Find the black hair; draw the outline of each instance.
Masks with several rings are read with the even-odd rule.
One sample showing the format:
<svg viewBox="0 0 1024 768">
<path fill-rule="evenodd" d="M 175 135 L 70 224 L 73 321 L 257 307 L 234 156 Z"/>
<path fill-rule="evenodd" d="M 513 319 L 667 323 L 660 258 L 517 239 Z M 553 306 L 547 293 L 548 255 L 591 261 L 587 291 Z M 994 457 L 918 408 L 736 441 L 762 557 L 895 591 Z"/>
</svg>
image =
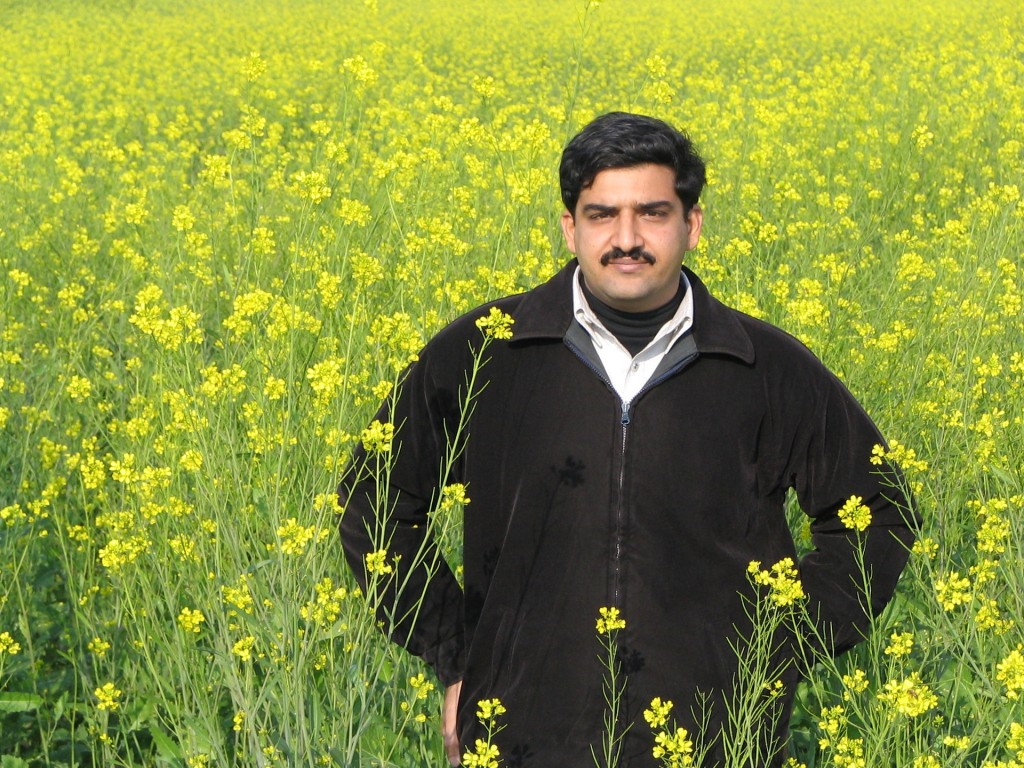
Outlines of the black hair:
<svg viewBox="0 0 1024 768">
<path fill-rule="evenodd" d="M 662 120 L 642 115 L 620 112 L 611 112 L 598 117 L 583 128 L 568 144 L 563 151 L 559 173 L 562 200 L 570 214 L 575 215 L 575 210 L 581 191 L 592 184 L 599 171 L 614 168 L 627 168 L 646 164 L 665 165 L 675 170 L 675 190 L 687 213 L 695 206 L 706 183 L 705 164 L 688 137 Z"/>
</svg>

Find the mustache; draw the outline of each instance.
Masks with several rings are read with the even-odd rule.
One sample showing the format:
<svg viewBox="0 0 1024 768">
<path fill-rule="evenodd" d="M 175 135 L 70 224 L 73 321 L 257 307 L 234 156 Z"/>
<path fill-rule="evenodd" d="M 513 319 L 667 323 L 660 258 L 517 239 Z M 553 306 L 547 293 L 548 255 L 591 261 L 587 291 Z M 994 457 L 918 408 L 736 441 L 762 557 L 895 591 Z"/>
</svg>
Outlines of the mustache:
<svg viewBox="0 0 1024 768">
<path fill-rule="evenodd" d="M 607 266 L 612 260 L 628 258 L 637 261 L 641 260 L 653 265 L 655 262 L 655 257 L 639 246 L 627 252 L 617 247 L 612 248 L 602 256 L 600 262 L 602 266 Z"/>
</svg>

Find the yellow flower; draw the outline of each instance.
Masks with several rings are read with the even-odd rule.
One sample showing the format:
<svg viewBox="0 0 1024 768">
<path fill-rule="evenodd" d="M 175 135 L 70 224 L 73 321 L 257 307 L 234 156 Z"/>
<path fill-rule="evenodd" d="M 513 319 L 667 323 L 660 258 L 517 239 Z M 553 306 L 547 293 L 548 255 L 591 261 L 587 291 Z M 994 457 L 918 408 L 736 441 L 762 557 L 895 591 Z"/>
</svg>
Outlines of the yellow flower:
<svg viewBox="0 0 1024 768">
<path fill-rule="evenodd" d="M 98 701 L 97 707 L 101 710 L 110 711 L 114 711 L 118 709 L 120 705 L 120 700 L 123 695 L 122 691 L 116 688 L 112 682 L 108 682 L 94 690 L 94 695 Z"/>
<path fill-rule="evenodd" d="M 392 445 L 395 431 L 393 423 L 382 423 L 375 419 L 362 433 L 360 439 L 366 451 L 370 453 L 389 453 L 392 449 Z"/>
<path fill-rule="evenodd" d="M 472 752 L 466 752 L 462 758 L 462 765 L 466 768 L 498 768 L 499 764 L 500 752 L 497 746 L 481 739 L 477 739 L 475 743 L 475 750 Z"/>
<path fill-rule="evenodd" d="M 909 677 L 899 681 L 889 681 L 877 696 L 879 700 L 890 705 L 892 709 L 890 717 L 900 714 L 910 717 L 915 717 L 925 713 L 938 705 L 938 698 L 915 672 Z"/>
<path fill-rule="evenodd" d="M 952 572 L 945 578 L 935 581 L 935 590 L 937 599 L 940 604 L 948 613 L 957 608 L 970 602 L 972 594 L 970 580 L 956 572 Z"/>
<path fill-rule="evenodd" d="M 870 508 L 863 504 L 863 498 L 855 495 L 850 497 L 839 511 L 838 515 L 843 524 L 849 529 L 863 532 L 870 525 L 872 517 Z"/>
<path fill-rule="evenodd" d="M 87 646 L 90 651 L 101 658 L 105 657 L 106 653 L 111 647 L 110 643 L 107 642 L 98 637 L 94 637 L 88 644 Z M 2 641 L 2 636 L 0 636 L 0 641 Z"/>
<path fill-rule="evenodd" d="M 246 662 L 251 661 L 254 647 L 256 642 L 256 638 L 250 635 L 239 640 L 232 646 L 232 653 L 240 658 L 241 660 Z"/>
<path fill-rule="evenodd" d="M 897 657 L 909 655 L 913 649 L 914 639 L 912 633 L 893 633 L 890 638 L 890 643 L 884 650 L 885 654 Z"/>
<path fill-rule="evenodd" d="M 652 729 L 657 729 L 662 727 L 667 723 L 668 717 L 674 705 L 672 701 L 667 700 L 663 702 L 659 696 L 652 700 L 649 708 L 645 710 L 643 714 L 645 719 Z"/>
<path fill-rule="evenodd" d="M 652 750 L 653 757 L 661 760 L 670 768 L 681 768 L 694 765 L 693 760 L 693 744 L 686 729 L 678 726 L 674 732 L 662 731 L 655 736 L 655 745 Z"/>
<path fill-rule="evenodd" d="M 506 709 L 499 699 L 494 698 L 492 699 L 486 699 L 478 701 L 477 717 L 481 723 L 486 723 L 505 713 Z"/>
<path fill-rule="evenodd" d="M 792 605 L 806 597 L 795 563 L 792 558 L 787 557 L 774 564 L 770 570 L 762 570 L 760 561 L 752 561 L 748 566 L 748 572 L 755 584 L 770 587 L 769 598 L 777 607 L 786 607 Z"/>
<path fill-rule="evenodd" d="M 9 655 L 15 655 L 21 650 L 20 646 L 7 631 L 0 633 L 0 655 L 5 653 Z"/>
<path fill-rule="evenodd" d="M 286 555 L 300 555 L 304 553 L 307 546 L 316 534 L 316 526 L 302 526 L 296 518 L 289 518 L 283 525 L 278 527 L 277 534 L 280 541 L 280 550 Z"/>
<path fill-rule="evenodd" d="M 92 395 L 92 385 L 89 379 L 77 375 L 71 377 L 66 386 L 66 391 L 71 400 L 78 403 L 86 401 Z"/>
<path fill-rule="evenodd" d="M 624 629 L 626 625 L 625 619 L 621 617 L 619 609 L 614 607 L 601 607 L 599 610 L 599 617 L 596 623 L 596 628 L 599 634 L 605 635 L 613 631 Z"/>
<path fill-rule="evenodd" d="M 822 710 L 821 717 L 818 724 L 819 729 L 826 735 L 818 741 L 820 748 L 824 749 L 833 745 L 840 735 L 846 728 L 848 721 L 844 706 L 839 705 L 832 707 L 827 707 Z"/>
<path fill-rule="evenodd" d="M 846 689 L 843 694 L 844 700 L 850 700 L 853 694 L 861 693 L 868 687 L 869 681 L 864 671 L 858 668 L 849 674 L 843 675 L 842 680 L 843 684 Z"/>
<path fill-rule="evenodd" d="M 373 574 L 385 575 L 393 572 L 393 568 L 387 561 L 388 553 L 386 549 L 382 549 L 375 552 L 366 554 L 366 568 L 368 573 Z"/>
<path fill-rule="evenodd" d="M 1024 688 L 1024 650 L 1024 645 L 1018 644 L 1016 648 L 997 664 L 997 670 L 996 679 L 1005 686 L 1007 698 L 1014 700 L 1020 698 L 1020 693 Z"/>
<path fill-rule="evenodd" d="M 349 594 L 345 587 L 335 587 L 333 581 L 330 577 L 325 577 L 315 587 L 316 599 L 308 602 L 300 609 L 300 616 L 307 621 L 328 627 L 338 620 L 342 607 L 342 602 Z"/>
<path fill-rule="evenodd" d="M 226 585 L 222 586 L 222 593 L 224 602 L 248 614 L 252 614 L 254 606 L 254 601 L 248 583 L 248 575 L 242 574 L 239 578 L 237 585 L 235 586 Z M 229 611 L 229 615 L 236 615 L 234 611 Z"/>
<path fill-rule="evenodd" d="M 177 620 L 179 624 L 184 631 L 198 634 L 201 630 L 201 626 L 206 620 L 205 616 L 200 610 L 196 609 L 195 610 L 185 607 L 180 612 Z"/>
<path fill-rule="evenodd" d="M 480 328 L 486 338 L 502 340 L 507 340 L 512 338 L 512 327 L 514 320 L 511 316 L 501 311 L 495 307 L 491 307 L 487 316 L 480 317 L 476 322 L 477 327 Z"/>
<path fill-rule="evenodd" d="M 203 467 L 203 455 L 197 450 L 191 449 L 184 452 L 179 460 L 179 466 L 183 469 L 190 472 L 197 472 Z"/>
<path fill-rule="evenodd" d="M 433 683 L 426 679 L 425 675 L 421 673 L 410 678 L 409 682 L 414 690 L 417 699 L 426 699 L 429 693 L 433 691 L 435 687 Z"/>
<path fill-rule="evenodd" d="M 1016 722 L 1010 723 L 1010 736 L 1007 742 L 1007 749 L 1016 753 L 1017 760 L 1024 760 L 1024 726 Z M 964 745 L 961 749 L 966 749 L 966 745 Z"/>
<path fill-rule="evenodd" d="M 969 736 L 965 736 L 955 737 L 947 734 L 942 741 L 943 745 L 952 749 L 962 751 L 967 749 L 971 745 L 971 740 Z M 1012 728 L 1017 724 L 1011 724 L 1011 734 L 1012 732 Z"/>
</svg>

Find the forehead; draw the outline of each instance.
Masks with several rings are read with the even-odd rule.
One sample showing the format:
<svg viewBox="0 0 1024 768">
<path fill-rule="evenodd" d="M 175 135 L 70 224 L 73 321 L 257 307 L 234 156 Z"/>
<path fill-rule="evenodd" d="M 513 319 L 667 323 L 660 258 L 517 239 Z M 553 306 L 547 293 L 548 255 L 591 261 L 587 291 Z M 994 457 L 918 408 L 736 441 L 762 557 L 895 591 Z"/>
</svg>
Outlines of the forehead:
<svg viewBox="0 0 1024 768">
<path fill-rule="evenodd" d="M 637 166 L 604 169 L 598 172 L 590 185 L 581 190 L 579 202 L 631 204 L 664 201 L 680 203 L 675 191 L 675 173 L 673 169 L 665 165 L 646 164 Z"/>
</svg>

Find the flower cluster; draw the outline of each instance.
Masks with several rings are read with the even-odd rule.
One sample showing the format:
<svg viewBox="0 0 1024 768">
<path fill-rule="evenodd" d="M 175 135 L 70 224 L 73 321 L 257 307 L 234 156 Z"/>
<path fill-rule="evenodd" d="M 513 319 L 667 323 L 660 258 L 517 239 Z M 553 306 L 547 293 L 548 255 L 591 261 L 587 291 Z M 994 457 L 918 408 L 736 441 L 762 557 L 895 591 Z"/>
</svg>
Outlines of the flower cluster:
<svg viewBox="0 0 1024 768">
<path fill-rule="evenodd" d="M 773 604 L 779 607 L 789 607 L 806 598 L 794 560 L 788 557 L 779 561 L 766 570 L 762 569 L 760 561 L 752 561 L 748 566 L 748 573 L 755 584 L 769 588 L 768 598 Z"/>
<path fill-rule="evenodd" d="M 512 338 L 512 326 L 515 320 L 509 315 L 502 312 L 493 306 L 487 315 L 481 317 L 476 320 L 476 326 L 481 329 L 485 337 L 493 339 L 504 340 L 508 340 Z"/>
<path fill-rule="evenodd" d="M 865 531 L 871 523 L 872 516 L 870 508 L 864 504 L 862 497 L 854 495 L 848 499 L 838 513 L 840 519 L 845 526 L 849 529 L 861 532 Z"/>
<path fill-rule="evenodd" d="M 119 689 L 112 682 L 108 682 L 94 690 L 94 695 L 97 700 L 97 708 L 101 710 L 110 711 L 115 711 L 120 707 L 123 691 Z"/>
<path fill-rule="evenodd" d="M 400 424 L 369 423 L 382 400 L 394 397 L 427 338 L 470 311 L 477 349 L 519 336 L 521 326 L 492 302 L 546 281 L 569 259 L 558 232 L 556 167 L 567 135 L 613 103 L 662 117 L 689 132 L 711 161 L 705 204 L 715 211 L 688 262 L 717 299 L 793 333 L 835 370 L 895 441 L 875 446 L 868 469 L 913 491 L 924 521 L 884 626 L 902 628 L 862 643 L 853 669 L 819 706 L 844 705 L 852 722 L 837 730 L 803 719 L 800 744 L 829 743 L 814 764 L 1019 764 L 1022 735 L 1005 719 L 1024 693 L 1020 559 L 1024 302 L 1024 113 L 1019 0 L 988 0 L 984 13 L 965 14 L 950 0 L 907 0 L 881 16 L 869 4 L 806 3 L 795 26 L 782 3 L 641 4 L 627 15 L 592 0 L 444 3 L 423 14 L 411 4 L 348 3 L 346 15 L 315 13 L 316 3 L 249 4 L 150 0 L 106 4 L 61 0 L 59 25 L 47 3 L 23 3 L 0 24 L 5 56 L 0 83 L 0 472 L 0 583 L 33 587 L 0 601 L 0 688 L 35 692 L 63 679 L 68 694 L 38 703 L 39 722 L 60 722 L 55 706 L 83 714 L 82 728 L 0 729 L 0 754 L 88 754 L 105 763 L 322 765 L 396 745 L 388 760 L 404 766 L 431 748 L 415 687 L 348 707 L 336 673 L 374 693 L 420 670 L 387 654 L 353 576 L 338 568 L 321 537 L 335 536 L 333 491 L 355 448 L 383 473 L 397 453 Z M 455 573 L 462 572 L 459 522 L 473 488 L 458 487 L 459 473 L 420 468 L 440 481 L 430 525 Z M 757 565 L 751 575 L 768 609 L 797 606 L 803 595 L 794 567 Z M 865 491 L 876 520 L 853 500 L 834 504 L 849 532 L 883 520 Z M 394 556 L 381 548 L 366 560 L 367 572 L 384 579 L 398 570 Z M 608 613 L 598 627 L 614 664 L 622 616 Z M 683 13 L 701 31 L 683 54 L 671 36 Z M 955 698 L 987 671 L 996 698 Z M 139 713 L 156 708 L 151 739 L 134 737 Z M 289 707 L 266 691 L 299 691 L 310 707 Z M 551 61 L 566 62 L 570 79 L 553 88 Z M 485 25 L 500 26 L 502 36 L 471 34 Z M 596 50 L 610 64 L 591 77 Z M 452 77 L 450 62 L 467 62 L 464 76 Z M 664 723 L 666 751 L 679 734 Z M 928 718 L 956 710 L 945 725 Z"/>
<path fill-rule="evenodd" d="M 364 429 L 360 437 L 360 440 L 366 450 L 370 453 L 386 454 L 391 452 L 395 431 L 394 425 L 389 423 L 384 423 L 374 420 L 368 427 Z"/>
<path fill-rule="evenodd" d="M 916 672 L 901 680 L 890 680 L 877 695 L 878 699 L 890 707 L 890 715 L 894 717 L 898 714 L 913 718 L 926 713 L 938 705 L 938 699 L 934 692 L 920 678 Z"/>
<path fill-rule="evenodd" d="M 500 716 L 506 713 L 506 709 L 498 698 L 478 700 L 477 717 L 481 724 L 485 726 L 487 733 L 487 739 L 476 739 L 473 750 L 462 754 L 462 765 L 466 768 L 498 768 L 500 764 L 501 754 L 497 745 L 493 743 L 493 737 L 503 728 L 497 721 Z"/>
<path fill-rule="evenodd" d="M 381 549 L 366 555 L 366 569 L 369 574 L 385 575 L 393 573 L 393 566 L 387 561 L 388 553 L 386 549 Z"/>
<path fill-rule="evenodd" d="M 179 625 L 184 632 L 197 634 L 200 633 L 202 625 L 207 619 L 201 610 L 184 607 L 180 612 L 177 619 Z"/>
<path fill-rule="evenodd" d="M 661 762 L 667 768 L 683 768 L 694 765 L 694 745 L 689 733 L 684 727 L 667 727 L 670 713 L 674 705 L 672 701 L 664 701 L 659 697 L 655 697 L 644 711 L 643 716 L 654 733 L 653 757 Z"/>
<path fill-rule="evenodd" d="M 599 617 L 596 623 L 596 628 L 599 634 L 606 635 L 616 631 L 624 629 L 626 625 L 625 619 L 621 617 L 619 609 L 615 607 L 601 607 L 599 610 Z"/>
<path fill-rule="evenodd" d="M 997 665 L 996 680 L 1004 685 L 1006 697 L 1013 700 L 1020 698 L 1021 693 L 1024 689 L 1024 645 L 1018 644 L 1016 648 L 1009 652 Z"/>
</svg>

